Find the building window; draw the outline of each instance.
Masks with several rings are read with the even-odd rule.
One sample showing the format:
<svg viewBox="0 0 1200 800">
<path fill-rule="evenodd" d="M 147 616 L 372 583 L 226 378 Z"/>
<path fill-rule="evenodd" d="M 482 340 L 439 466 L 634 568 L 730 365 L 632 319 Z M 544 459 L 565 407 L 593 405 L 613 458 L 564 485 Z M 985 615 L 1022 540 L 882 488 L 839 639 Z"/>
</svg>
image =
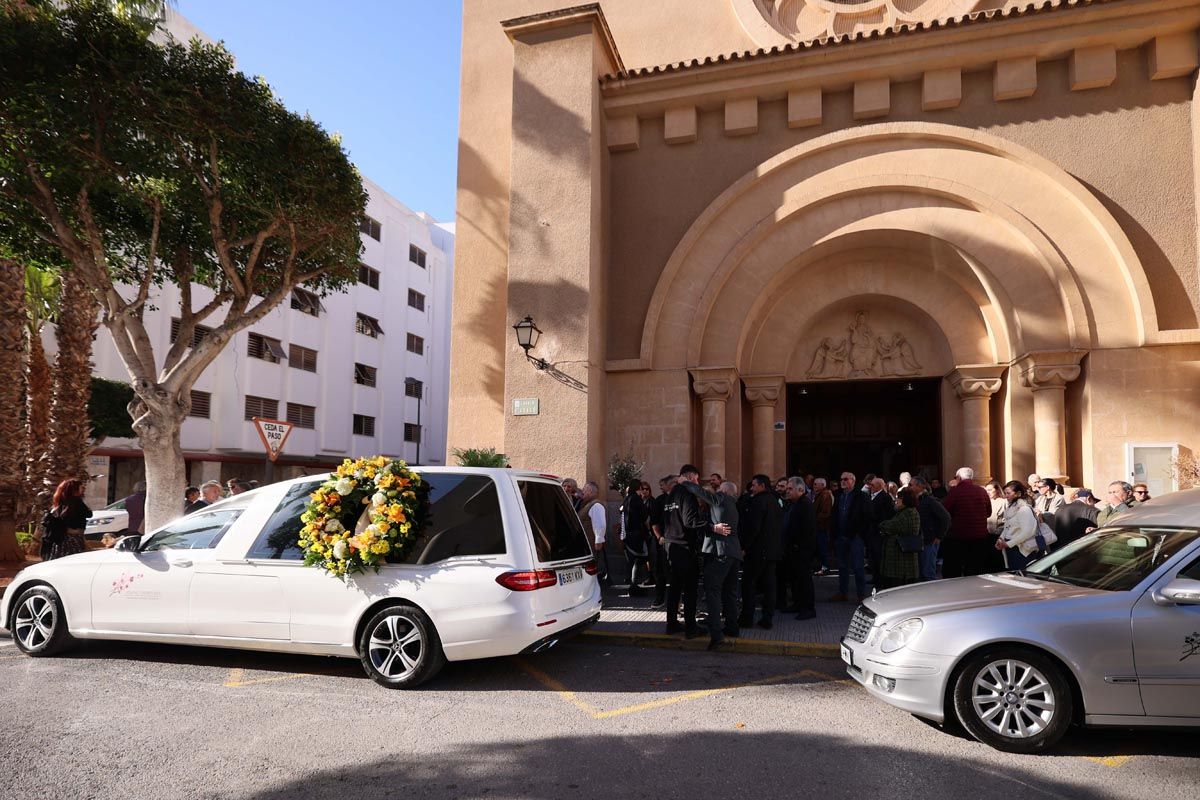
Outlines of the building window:
<svg viewBox="0 0 1200 800">
<path fill-rule="evenodd" d="M 408 289 L 408 305 L 420 311 L 425 311 L 425 295 L 412 289 Z"/>
<path fill-rule="evenodd" d="M 374 318 L 361 313 L 357 313 L 355 331 L 373 338 L 378 338 L 383 332 L 378 320 Z"/>
<path fill-rule="evenodd" d="M 291 300 L 291 308 L 318 318 L 323 308 L 318 295 L 298 287 L 293 289 Z"/>
<path fill-rule="evenodd" d="M 426 252 L 414 245 L 410 244 L 410 250 L 409 257 L 411 262 L 422 268 L 426 268 Z"/>
<path fill-rule="evenodd" d="M 292 343 L 289 347 L 288 361 L 291 367 L 311 372 L 317 372 L 317 351 L 304 347 Z"/>
<path fill-rule="evenodd" d="M 407 351 L 420 355 L 423 355 L 424 351 L 424 339 L 421 337 L 411 333 L 407 333 Z"/>
<path fill-rule="evenodd" d="M 211 327 L 195 324 L 193 330 L 192 341 L 190 347 L 194 350 L 213 329 Z M 181 319 L 172 317 L 171 324 L 170 342 L 173 343 L 177 340 L 181 327 Z"/>
<path fill-rule="evenodd" d="M 404 434 L 404 440 L 407 442 L 421 442 L 421 426 L 411 423 L 405 423 Z"/>
<path fill-rule="evenodd" d="M 355 382 L 360 385 L 375 387 L 377 378 L 377 368 L 363 364 L 355 363 Z"/>
<path fill-rule="evenodd" d="M 358 282 L 369 286 L 374 289 L 379 289 L 379 282 L 380 272 L 363 264 L 359 264 L 359 271 Z"/>
<path fill-rule="evenodd" d="M 307 405 L 289 402 L 287 405 L 287 421 L 298 428 L 315 429 L 315 407 Z"/>
<path fill-rule="evenodd" d="M 405 392 L 406 396 L 420 399 L 423 395 L 423 383 L 419 380 L 407 378 L 405 382 Z"/>
<path fill-rule="evenodd" d="M 280 341 L 251 331 L 248 338 L 248 349 L 247 353 L 249 357 L 260 359 L 273 363 L 277 363 L 281 360 L 287 358 L 287 354 L 283 349 Z"/>
<path fill-rule="evenodd" d="M 211 408 L 211 393 L 202 391 L 192 390 L 190 393 L 190 408 L 188 414 L 189 417 L 210 418 Z"/>
<path fill-rule="evenodd" d="M 259 397 L 247 395 L 245 399 L 245 411 L 244 420 L 251 420 L 256 417 L 267 419 L 277 419 L 278 415 L 278 401 L 273 399 Z"/>
<path fill-rule="evenodd" d="M 368 436 L 373 437 L 375 434 L 375 418 L 371 416 L 353 414 L 353 431 L 354 435 Z"/>
<path fill-rule="evenodd" d="M 381 223 L 373 218 L 364 215 L 363 219 L 360 222 L 360 231 L 373 239 L 377 241 L 381 241 Z"/>
</svg>

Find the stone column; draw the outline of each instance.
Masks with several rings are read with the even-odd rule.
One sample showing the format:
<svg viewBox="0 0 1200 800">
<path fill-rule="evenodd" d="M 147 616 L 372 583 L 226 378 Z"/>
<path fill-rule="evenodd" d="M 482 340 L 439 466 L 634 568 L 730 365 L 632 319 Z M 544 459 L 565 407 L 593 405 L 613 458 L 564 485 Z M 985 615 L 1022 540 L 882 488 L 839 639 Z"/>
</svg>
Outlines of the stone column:
<svg viewBox="0 0 1200 800">
<path fill-rule="evenodd" d="M 1066 419 L 1065 392 L 1066 384 L 1078 378 L 1081 372 L 1080 362 L 1084 351 L 1033 352 L 1019 359 L 1018 366 L 1021 384 L 1032 390 L 1034 402 L 1035 446 L 1035 471 L 1043 477 L 1051 477 L 1060 482 L 1066 481 Z"/>
<path fill-rule="evenodd" d="M 693 390 L 702 403 L 702 462 L 700 466 L 704 476 L 716 472 L 723 476 L 727 474 L 726 453 L 726 413 L 728 401 L 733 397 L 738 378 L 735 369 L 696 369 L 689 371 L 693 379 Z"/>
<path fill-rule="evenodd" d="M 994 477 L 991 451 L 990 398 L 1000 390 L 1002 383 L 1001 377 L 1005 367 L 992 365 L 958 367 L 947 377 L 962 403 L 963 429 L 963 458 L 965 465 L 974 469 L 977 483 L 983 483 Z"/>
<path fill-rule="evenodd" d="M 775 477 L 783 472 L 776 463 L 774 442 L 775 436 L 774 427 L 777 406 L 784 384 L 783 376 L 756 376 L 744 378 L 745 395 L 752 407 L 752 462 L 754 472 Z"/>
</svg>

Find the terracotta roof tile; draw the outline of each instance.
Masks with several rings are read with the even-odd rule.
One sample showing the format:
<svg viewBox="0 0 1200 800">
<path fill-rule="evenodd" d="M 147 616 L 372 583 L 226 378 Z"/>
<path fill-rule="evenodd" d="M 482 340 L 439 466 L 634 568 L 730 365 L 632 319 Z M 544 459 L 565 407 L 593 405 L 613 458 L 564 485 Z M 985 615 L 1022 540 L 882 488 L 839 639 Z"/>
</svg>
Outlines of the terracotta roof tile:
<svg viewBox="0 0 1200 800">
<path fill-rule="evenodd" d="M 924 22 L 902 23 L 886 29 L 875 29 L 768 48 L 761 48 L 647 67 L 629 69 L 602 77 L 600 82 L 605 83 L 684 71 L 703 67 L 808 51 L 813 51 L 858 41 L 899 37 L 930 30 L 956 28 L 1002 18 L 1016 17 L 1081 6 L 1098 5 L 1116 0 L 1036 0 L 1038 1 L 1004 8 L 973 12 L 955 17 Z"/>
</svg>

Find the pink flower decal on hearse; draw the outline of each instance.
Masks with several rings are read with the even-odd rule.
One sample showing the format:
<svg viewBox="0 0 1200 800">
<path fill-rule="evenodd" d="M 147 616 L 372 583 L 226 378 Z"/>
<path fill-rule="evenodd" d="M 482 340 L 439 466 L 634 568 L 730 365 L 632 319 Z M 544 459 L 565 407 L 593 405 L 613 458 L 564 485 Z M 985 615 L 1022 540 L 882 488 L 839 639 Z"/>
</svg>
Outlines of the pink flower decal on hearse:
<svg viewBox="0 0 1200 800">
<path fill-rule="evenodd" d="M 112 588 L 110 592 L 110 596 L 123 593 L 136 580 L 145 576 L 142 572 L 135 575 L 125 573 L 112 582 Z"/>
</svg>

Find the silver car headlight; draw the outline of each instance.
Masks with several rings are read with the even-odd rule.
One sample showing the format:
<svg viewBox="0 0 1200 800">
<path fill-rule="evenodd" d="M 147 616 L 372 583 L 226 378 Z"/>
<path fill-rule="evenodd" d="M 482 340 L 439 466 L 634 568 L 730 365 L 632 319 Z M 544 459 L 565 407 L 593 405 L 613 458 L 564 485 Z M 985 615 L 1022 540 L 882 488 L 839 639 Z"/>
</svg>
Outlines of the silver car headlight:
<svg viewBox="0 0 1200 800">
<path fill-rule="evenodd" d="M 910 618 L 897 624 L 887 631 L 881 642 L 880 649 L 885 653 L 895 652 L 907 646 L 923 629 L 923 621 L 919 618 Z"/>
</svg>

